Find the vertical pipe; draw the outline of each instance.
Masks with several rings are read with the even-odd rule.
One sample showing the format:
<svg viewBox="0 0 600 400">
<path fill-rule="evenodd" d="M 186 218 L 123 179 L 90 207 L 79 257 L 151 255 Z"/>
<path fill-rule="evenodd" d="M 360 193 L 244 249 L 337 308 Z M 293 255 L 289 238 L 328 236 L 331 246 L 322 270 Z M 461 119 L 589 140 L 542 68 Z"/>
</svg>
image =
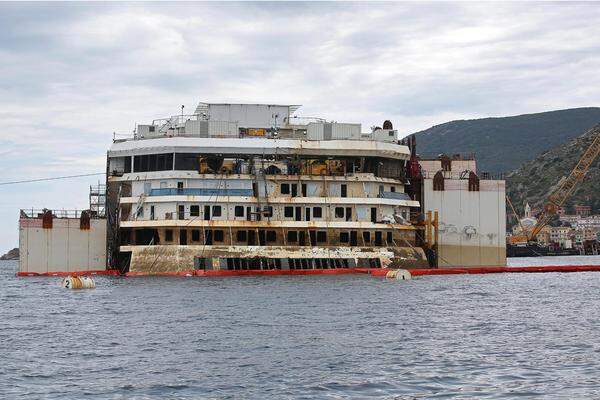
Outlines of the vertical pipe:
<svg viewBox="0 0 600 400">
<path fill-rule="evenodd" d="M 433 228 L 434 226 L 434 241 L 435 245 L 438 245 L 439 239 L 439 214 L 437 210 L 435 210 L 434 213 Z"/>
<path fill-rule="evenodd" d="M 431 246 L 432 238 L 431 226 L 432 218 L 432 213 L 431 211 L 427 211 L 426 216 L 426 222 L 425 220 L 426 226 L 426 242 L 428 246 Z"/>
</svg>

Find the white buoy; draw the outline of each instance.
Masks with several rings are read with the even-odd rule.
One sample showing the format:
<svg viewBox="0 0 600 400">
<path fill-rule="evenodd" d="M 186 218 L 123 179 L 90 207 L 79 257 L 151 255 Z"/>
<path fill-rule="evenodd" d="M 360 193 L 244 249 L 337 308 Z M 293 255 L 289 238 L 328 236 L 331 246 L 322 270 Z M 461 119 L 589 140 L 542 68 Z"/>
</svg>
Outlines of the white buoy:
<svg viewBox="0 0 600 400">
<path fill-rule="evenodd" d="M 387 272 L 386 277 L 386 278 L 390 279 L 403 280 L 409 280 L 413 279 L 411 273 L 407 270 L 403 269 L 399 269 L 397 270 L 392 270 Z"/>
<path fill-rule="evenodd" d="M 396 280 L 411 280 L 412 278 L 412 274 L 407 270 L 403 269 L 399 269 L 397 272 L 396 276 Z"/>
<path fill-rule="evenodd" d="M 95 282 L 91 278 L 82 276 L 80 277 L 70 276 L 63 279 L 62 284 L 63 287 L 69 289 L 88 289 L 95 288 Z"/>
</svg>

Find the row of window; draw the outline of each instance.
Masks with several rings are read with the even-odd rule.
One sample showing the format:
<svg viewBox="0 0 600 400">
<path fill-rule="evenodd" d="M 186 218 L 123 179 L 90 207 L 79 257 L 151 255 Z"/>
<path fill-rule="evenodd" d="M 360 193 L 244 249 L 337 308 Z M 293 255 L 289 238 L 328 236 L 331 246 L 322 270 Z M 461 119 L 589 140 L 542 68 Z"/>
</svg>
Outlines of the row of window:
<svg viewBox="0 0 600 400">
<path fill-rule="evenodd" d="M 323 218 L 323 208 L 320 206 L 309 207 L 295 206 L 284 206 L 283 213 L 284 218 L 290 218 L 299 221 L 309 221 L 312 219 L 319 219 Z M 269 218 L 273 217 L 273 206 L 264 206 L 261 212 L 257 207 L 253 213 L 253 207 L 238 205 L 234 207 L 234 217 L 239 218 L 246 217 L 247 220 L 251 220 L 254 214 L 256 220 L 261 220 L 261 217 Z M 223 217 L 223 210 L 221 205 L 204 205 L 203 219 L 208 220 Z M 353 207 L 344 207 L 338 206 L 333 209 L 335 219 L 343 219 L 346 221 L 352 221 L 353 215 Z M 189 217 L 193 218 L 197 218 L 201 216 L 201 205 L 191 205 L 189 208 Z M 177 211 L 177 219 L 182 220 L 186 219 L 185 205 L 179 205 Z M 371 207 L 371 222 L 377 223 L 377 208 Z M 155 220 L 155 205 L 150 205 L 150 220 Z M 140 207 L 137 211 L 137 218 L 144 218 L 143 207 Z"/>
<path fill-rule="evenodd" d="M 292 197 L 307 197 L 307 184 L 285 183 L 280 183 L 280 190 L 282 195 L 289 195 Z M 177 181 L 177 192 L 174 188 L 170 189 L 167 182 L 164 181 L 160 183 L 160 188 L 172 190 L 173 192 L 168 194 L 182 194 L 180 195 L 189 194 L 184 190 L 221 190 L 225 193 L 231 189 L 201 188 L 184 189 L 184 181 Z M 348 184 L 340 184 L 340 197 L 344 198 L 348 197 Z M 152 186 L 151 182 L 146 182 L 144 185 L 144 193 L 148 195 L 152 193 Z M 380 185 L 379 190 L 380 194 L 385 192 L 384 185 Z M 390 186 L 390 190 L 392 193 L 396 192 L 396 186 Z M 299 186 L 301 190 L 299 194 L 298 190 Z M 239 190 L 247 190 L 245 189 L 236 189 Z"/>
<path fill-rule="evenodd" d="M 214 173 L 228 172 L 237 174 L 241 173 L 247 163 L 236 160 L 232 165 L 230 161 L 227 166 L 223 166 L 223 159 L 205 154 L 191 153 L 161 153 L 157 154 L 137 155 L 133 157 L 133 172 L 144 172 L 170 170 L 201 171 L 205 169 Z M 304 165 L 299 165 L 294 162 L 287 161 L 287 174 L 294 175 L 342 175 L 353 172 L 372 173 L 377 176 L 397 178 L 405 175 L 404 161 L 374 158 L 368 158 L 362 167 L 358 167 L 361 163 L 358 159 L 352 160 L 331 160 L 324 162 L 330 165 L 324 168 L 321 160 L 321 166 L 311 167 L 305 163 L 311 164 L 311 160 L 303 160 Z M 119 164 L 123 162 L 124 173 L 132 172 L 132 156 L 120 157 Z M 281 169 L 273 164 L 264 169 L 267 174 L 281 174 Z M 110 167 L 116 172 L 117 159 L 111 159 Z"/>
<path fill-rule="evenodd" d="M 321 269 L 352 268 L 356 267 L 356 261 L 353 259 L 337 259 L 283 258 L 253 258 L 249 259 L 243 258 L 225 258 L 223 267 L 229 270 L 271 270 L 275 269 L 280 270 L 284 268 L 292 270 L 309 269 Z M 377 265 L 377 262 L 371 264 Z M 204 266 L 204 263 L 199 264 Z"/>
<path fill-rule="evenodd" d="M 363 231 L 360 243 L 359 243 L 357 231 L 341 231 L 338 237 L 340 243 L 352 246 L 365 245 L 367 246 L 372 244 L 376 246 L 391 245 L 395 245 L 392 232 L 390 231 L 385 232 L 385 241 L 383 231 L 375 231 L 373 235 L 371 231 Z M 278 238 L 278 233 L 274 230 L 237 230 L 235 233 L 235 241 L 249 245 L 266 245 L 277 242 Z M 319 244 L 326 244 L 328 241 L 328 235 L 327 231 L 320 231 L 308 230 L 308 236 L 306 231 L 288 230 L 286 236 L 286 244 L 291 245 L 298 245 L 302 246 L 309 245 L 315 246 Z M 225 242 L 225 231 L 218 229 L 204 231 L 204 244 L 210 245 L 214 243 L 221 243 Z M 199 242 L 201 239 L 201 229 L 191 229 L 191 242 Z M 165 229 L 165 242 L 174 242 L 174 229 Z M 187 238 L 187 231 L 182 229 L 180 232 L 179 244 L 186 245 L 188 241 Z"/>
<path fill-rule="evenodd" d="M 298 197 L 298 184 L 294 183 L 282 183 L 280 186 L 280 190 L 281 194 L 287 195 L 291 195 L 291 197 Z M 347 184 L 340 184 L 340 197 L 344 198 L 348 197 L 348 189 Z M 307 197 L 307 184 L 300 184 L 301 193 L 302 197 Z M 390 186 L 390 192 L 396 192 L 396 186 Z M 384 186 L 380 185 L 379 190 L 380 194 L 384 192 Z"/>
<path fill-rule="evenodd" d="M 219 258 L 219 264 L 221 269 L 234 270 L 279 270 L 283 269 L 296 270 L 319 269 L 335 269 L 360 267 L 381 268 L 381 262 L 379 258 L 365 259 L 361 259 L 357 260 L 352 258 L 347 259 L 317 258 L 268 258 L 264 257 L 252 258 L 227 257 L 229 258 Z M 213 267 L 212 258 L 205 258 L 197 257 L 195 260 L 195 269 L 205 270 Z"/>
</svg>

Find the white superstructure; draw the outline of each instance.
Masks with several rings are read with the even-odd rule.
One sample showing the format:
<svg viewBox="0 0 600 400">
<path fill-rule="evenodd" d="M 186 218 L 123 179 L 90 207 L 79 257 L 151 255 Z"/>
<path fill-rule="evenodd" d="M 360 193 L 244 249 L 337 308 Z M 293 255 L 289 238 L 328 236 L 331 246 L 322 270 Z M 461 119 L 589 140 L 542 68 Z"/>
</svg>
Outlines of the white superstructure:
<svg viewBox="0 0 600 400">
<path fill-rule="evenodd" d="M 293 115 L 299 106 L 255 104 L 218 104 L 200 103 L 194 115 L 181 115 L 155 121 L 147 125 L 139 125 L 133 138 L 115 141 L 108 153 L 108 181 L 109 255 L 112 266 L 145 273 L 185 271 L 195 269 L 311 269 L 405 265 L 421 266 L 425 263 L 422 250 L 414 248 L 417 228 L 410 224 L 410 210 L 418 210 L 419 204 L 405 193 L 406 164 L 411 152 L 396 139 L 396 131 L 388 128 L 362 134 L 360 124 L 328 122 L 320 119 L 304 120 Z"/>
</svg>

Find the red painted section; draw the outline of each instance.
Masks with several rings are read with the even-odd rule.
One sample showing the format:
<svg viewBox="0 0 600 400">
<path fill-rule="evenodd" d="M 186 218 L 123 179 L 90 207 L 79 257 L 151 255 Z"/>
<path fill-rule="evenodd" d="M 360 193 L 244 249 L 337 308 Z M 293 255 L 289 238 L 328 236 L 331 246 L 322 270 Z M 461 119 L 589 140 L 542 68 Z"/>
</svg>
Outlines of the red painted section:
<svg viewBox="0 0 600 400">
<path fill-rule="evenodd" d="M 215 277 L 252 276 L 311 275 L 368 274 L 379 277 L 384 277 L 392 269 L 382 268 L 345 268 L 343 269 L 286 270 L 196 270 L 175 272 L 153 273 L 129 272 L 124 275 L 130 277 L 150 276 Z M 600 271 L 600 265 L 561 265 L 557 266 L 535 266 L 513 267 L 480 267 L 425 269 L 407 269 L 414 276 L 470 274 L 507 273 L 534 273 L 557 272 L 581 272 Z M 33 272 L 17 272 L 17 276 L 23 277 L 32 276 L 84 276 L 97 275 L 120 276 L 119 272 L 115 270 L 88 270 L 90 271 L 37 273 Z"/>
<path fill-rule="evenodd" d="M 155 276 L 172 276 L 170 277 L 179 276 L 192 276 L 196 275 L 194 270 L 189 270 L 191 271 L 169 272 L 154 273 L 134 272 L 128 272 L 124 275 L 130 277 L 134 277 Z"/>
<path fill-rule="evenodd" d="M 600 265 L 564 265 L 560 266 L 535 266 L 513 267 L 497 267 L 453 268 L 429 269 L 415 269 L 409 270 L 413 276 L 432 275 L 461 274 L 477 274 L 500 273 L 538 273 L 561 272 L 581 272 L 600 271 Z M 381 275 L 385 276 L 385 272 Z"/>
<path fill-rule="evenodd" d="M 35 272 L 17 272 L 16 275 L 20 277 L 45 276 L 60 276 L 64 277 L 71 276 L 84 276 L 103 275 L 116 276 L 120 275 L 118 270 L 87 270 L 86 271 L 82 271 L 64 272 L 60 271 L 54 272 L 37 273 Z"/>
<path fill-rule="evenodd" d="M 345 268 L 343 269 L 337 269 L 289 270 L 208 270 L 186 271 L 167 273 L 153 273 L 131 272 L 124 274 L 128 277 L 151 276 L 185 276 L 214 277 L 252 276 L 271 276 L 294 275 L 335 275 L 344 274 L 367 273 L 373 269 L 365 268 Z"/>
</svg>

